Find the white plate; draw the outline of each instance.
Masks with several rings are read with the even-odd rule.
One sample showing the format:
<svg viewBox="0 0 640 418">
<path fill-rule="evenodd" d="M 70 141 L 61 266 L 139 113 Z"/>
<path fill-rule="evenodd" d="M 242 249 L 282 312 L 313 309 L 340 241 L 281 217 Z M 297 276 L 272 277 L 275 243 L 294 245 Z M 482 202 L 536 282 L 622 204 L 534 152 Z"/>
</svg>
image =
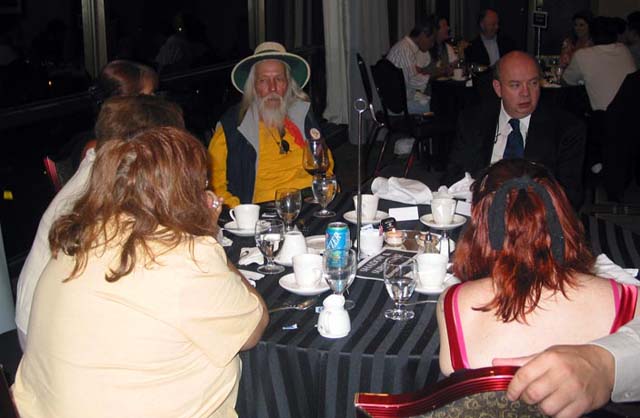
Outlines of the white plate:
<svg viewBox="0 0 640 418">
<path fill-rule="evenodd" d="M 437 295 L 443 292 L 447 288 L 457 283 L 461 283 L 460 279 L 457 278 L 451 274 L 447 273 L 447 274 L 443 283 L 441 287 L 427 288 L 421 288 L 417 286 L 414 291 L 421 294 L 430 295 Z"/>
<path fill-rule="evenodd" d="M 315 235 L 313 236 L 306 237 L 306 241 L 307 249 L 308 253 L 322 255 L 325 249 L 325 235 Z"/>
<path fill-rule="evenodd" d="M 377 211 L 375 219 L 361 219 L 362 225 L 373 224 L 377 224 L 383 219 L 389 217 L 388 213 L 381 211 Z M 351 223 L 356 224 L 357 222 L 357 214 L 355 210 L 344 213 L 344 219 Z"/>
<path fill-rule="evenodd" d="M 238 229 L 235 221 L 230 221 L 232 222 L 229 222 L 224 225 L 224 229 L 237 236 L 244 237 L 254 236 L 255 232 L 254 229 Z"/>
<path fill-rule="evenodd" d="M 325 292 L 331 288 L 328 285 L 324 280 L 320 280 L 317 287 L 311 288 L 300 288 L 295 280 L 294 273 L 290 273 L 281 277 L 279 280 L 279 285 L 290 292 L 296 294 L 304 296 L 311 296 L 320 294 Z"/>
<path fill-rule="evenodd" d="M 466 218 L 463 216 L 458 214 L 454 214 L 453 220 L 451 224 L 438 224 L 434 221 L 433 214 L 427 214 L 420 217 L 420 222 L 432 228 L 442 230 L 449 230 L 457 228 L 461 226 L 466 222 Z"/>
</svg>

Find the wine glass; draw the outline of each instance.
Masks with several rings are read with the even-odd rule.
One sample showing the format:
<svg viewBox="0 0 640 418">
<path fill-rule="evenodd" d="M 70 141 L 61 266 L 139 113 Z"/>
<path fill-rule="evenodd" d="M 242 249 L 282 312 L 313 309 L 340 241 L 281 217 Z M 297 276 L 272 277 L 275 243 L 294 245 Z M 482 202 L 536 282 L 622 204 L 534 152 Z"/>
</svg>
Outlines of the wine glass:
<svg viewBox="0 0 640 418">
<path fill-rule="evenodd" d="M 321 218 L 326 218 L 336 216 L 335 212 L 327 210 L 326 208 L 330 202 L 334 199 L 337 191 L 337 183 L 335 175 L 328 175 L 322 176 L 318 175 L 313 177 L 312 186 L 313 194 L 317 202 L 321 205 L 322 209 L 314 213 L 313 216 Z"/>
<path fill-rule="evenodd" d="M 357 258 L 355 250 L 325 250 L 323 257 L 323 275 L 327 283 L 335 295 L 342 295 L 351 284 L 355 278 L 357 266 Z M 354 301 L 346 299 L 344 307 L 348 310 L 352 309 L 355 305 Z"/>
<path fill-rule="evenodd" d="M 265 219 L 256 221 L 255 230 L 255 240 L 258 247 L 265 257 L 267 261 L 266 265 L 260 266 L 256 271 L 267 274 L 276 274 L 284 271 L 284 267 L 274 264 L 273 260 L 281 248 L 284 240 L 285 232 L 285 227 L 283 221 L 278 219 Z"/>
<path fill-rule="evenodd" d="M 309 139 L 307 142 L 307 146 L 303 148 L 303 167 L 311 176 L 321 175 L 325 174 L 329 167 L 329 155 L 328 148 L 324 139 L 321 137 L 316 139 Z M 318 203 L 314 198 L 307 198 L 304 202 L 313 203 Z"/>
<path fill-rule="evenodd" d="M 395 307 L 385 311 L 385 317 L 393 320 L 402 321 L 408 320 L 414 318 L 415 313 L 405 308 L 404 303 L 407 302 L 413 293 L 416 285 L 416 274 L 417 270 L 415 260 L 409 257 L 401 256 L 397 256 L 386 259 L 383 265 L 383 272 L 384 282 L 388 293 L 395 303 Z"/>
<path fill-rule="evenodd" d="M 293 188 L 282 188 L 276 190 L 275 199 L 275 205 L 277 213 L 284 222 L 286 227 L 286 231 L 294 230 L 293 223 L 300 213 L 302 203 L 301 192 L 299 189 Z"/>
</svg>

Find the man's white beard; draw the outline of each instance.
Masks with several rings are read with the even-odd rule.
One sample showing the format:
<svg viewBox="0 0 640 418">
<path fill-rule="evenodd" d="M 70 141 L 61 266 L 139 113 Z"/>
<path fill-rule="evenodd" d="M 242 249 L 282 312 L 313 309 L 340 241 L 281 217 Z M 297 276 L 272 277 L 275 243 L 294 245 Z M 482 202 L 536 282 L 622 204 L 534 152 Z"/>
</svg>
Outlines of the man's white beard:
<svg viewBox="0 0 640 418">
<path fill-rule="evenodd" d="M 283 131 L 284 121 L 287 114 L 286 101 L 276 93 L 271 93 L 262 98 L 258 98 L 258 105 L 259 113 L 263 122 L 267 127 L 276 128 L 280 131 Z M 279 105 L 275 107 L 267 105 L 269 99 L 279 99 Z"/>
</svg>

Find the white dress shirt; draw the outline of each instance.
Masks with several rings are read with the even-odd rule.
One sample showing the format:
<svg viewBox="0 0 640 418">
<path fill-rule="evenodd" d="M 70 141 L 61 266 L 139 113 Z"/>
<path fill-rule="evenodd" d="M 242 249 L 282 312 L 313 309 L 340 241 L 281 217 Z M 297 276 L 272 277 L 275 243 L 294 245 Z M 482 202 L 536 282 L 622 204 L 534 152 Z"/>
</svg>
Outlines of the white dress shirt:
<svg viewBox="0 0 640 418">
<path fill-rule="evenodd" d="M 481 39 L 488 53 L 490 64 L 492 67 L 500 58 L 500 54 L 497 42 L 497 35 L 490 39 L 484 37 L 481 33 Z"/>
<path fill-rule="evenodd" d="M 513 131 L 509 122 L 512 118 L 505 110 L 504 105 L 501 100 L 501 110 L 495 136 L 493 149 L 491 159 L 491 164 L 492 164 L 502 159 L 505 151 L 508 135 Z M 523 138 L 523 146 L 526 146 L 526 141 L 531 115 L 529 115 L 519 120 L 520 122 L 520 131 Z"/>
<path fill-rule="evenodd" d="M 396 43 L 389 51 L 386 58 L 397 67 L 402 69 L 405 81 L 407 92 L 407 100 L 413 100 L 416 92 L 423 94 L 429 81 L 429 75 L 419 73 L 416 67 L 426 67 L 431 61 L 430 53 L 420 51 L 417 45 L 409 36 L 406 36 Z"/>
</svg>

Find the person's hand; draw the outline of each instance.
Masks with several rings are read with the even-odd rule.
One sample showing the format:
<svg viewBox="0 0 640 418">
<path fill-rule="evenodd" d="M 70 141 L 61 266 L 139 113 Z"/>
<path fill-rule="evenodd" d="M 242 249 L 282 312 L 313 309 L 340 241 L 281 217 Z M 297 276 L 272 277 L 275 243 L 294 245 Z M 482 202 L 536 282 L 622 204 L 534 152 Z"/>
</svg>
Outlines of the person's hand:
<svg viewBox="0 0 640 418">
<path fill-rule="evenodd" d="M 207 197 L 207 206 L 211 208 L 214 221 L 216 224 L 218 221 L 218 219 L 222 211 L 224 199 L 221 197 L 219 197 L 209 190 L 206 191 Z"/>
<path fill-rule="evenodd" d="M 614 383 L 615 362 L 611 353 L 601 347 L 593 345 L 552 346 L 541 353 L 527 357 L 494 359 L 493 366 L 509 365 L 522 366 L 516 373 L 508 388 L 507 395 L 510 400 L 520 399 L 529 404 L 537 404 L 543 413 L 558 418 L 578 417 L 607 403 L 611 395 Z"/>
</svg>

